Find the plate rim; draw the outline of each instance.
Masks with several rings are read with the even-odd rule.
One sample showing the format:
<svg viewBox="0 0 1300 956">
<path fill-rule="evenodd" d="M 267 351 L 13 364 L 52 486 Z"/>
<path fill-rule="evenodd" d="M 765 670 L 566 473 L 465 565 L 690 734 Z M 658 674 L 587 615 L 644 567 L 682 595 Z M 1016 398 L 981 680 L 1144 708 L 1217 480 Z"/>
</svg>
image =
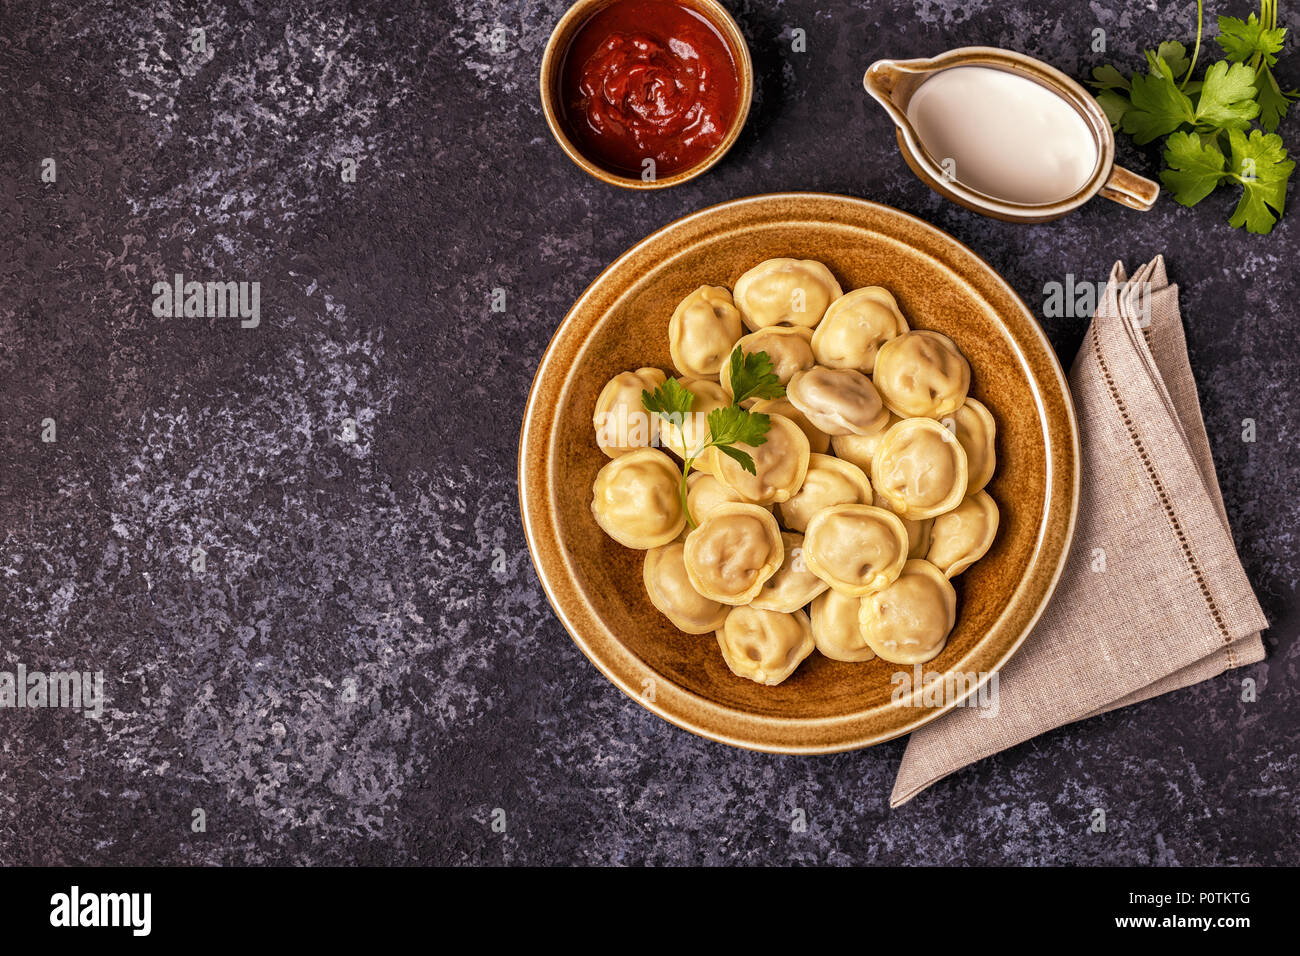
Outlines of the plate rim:
<svg viewBox="0 0 1300 956">
<path fill-rule="evenodd" d="M 530 559 L 551 608 L 582 653 L 607 679 L 638 704 L 676 726 L 704 738 L 746 750 L 784 754 L 826 754 L 863 749 L 909 734 L 957 707 L 1003 669 L 1031 633 L 1055 594 L 1073 545 L 1077 525 L 1081 482 L 1080 439 L 1076 410 L 1061 361 L 1034 313 L 1000 273 L 969 246 L 924 219 L 886 204 L 847 195 L 815 191 L 783 191 L 739 197 L 703 207 L 663 225 L 629 247 L 602 269 L 580 294 L 551 334 L 530 385 L 519 433 L 516 474 L 518 503 Z M 654 699 L 647 699 L 613 664 L 594 650 L 566 610 L 541 556 L 542 518 L 554 518 L 551 503 L 530 480 L 526 449 L 544 447 L 548 462 L 554 429 L 548 429 L 540 446 L 535 434 L 543 379 L 556 357 L 556 344 L 595 291 L 628 260 L 669 233 L 687 228 L 690 224 L 743 206 L 802 201 L 820 202 L 903 220 L 974 260 L 994 285 L 1023 312 L 1026 327 L 1040 346 L 1061 396 L 1071 454 L 1068 504 L 1061 551 L 1045 582 L 1044 592 L 1018 635 L 966 691 L 937 707 L 918 708 L 918 718 L 880 733 L 852 732 L 852 723 L 860 714 L 819 717 L 779 717 L 752 713 L 712 701 L 660 674 L 620 643 L 614 651 L 669 691 L 664 702 L 657 688 Z M 829 741 L 772 740 L 740 735 L 698 720 L 700 710 L 753 729 L 834 728 L 840 725 L 849 732 Z M 1046 459 L 1049 494 L 1054 494 L 1051 475 L 1061 464 L 1049 446 Z M 1034 543 L 1039 561 L 1048 521 L 1044 518 Z M 548 522 L 555 547 L 564 551 L 554 520 Z M 696 714 L 681 713 L 676 703 L 687 698 Z"/>
</svg>

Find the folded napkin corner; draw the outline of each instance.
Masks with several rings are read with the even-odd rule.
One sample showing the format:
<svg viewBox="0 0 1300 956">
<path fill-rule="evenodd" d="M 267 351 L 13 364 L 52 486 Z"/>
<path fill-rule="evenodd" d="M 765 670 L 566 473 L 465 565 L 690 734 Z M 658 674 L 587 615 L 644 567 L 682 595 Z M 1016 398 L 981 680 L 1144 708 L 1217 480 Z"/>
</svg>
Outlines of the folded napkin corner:
<svg viewBox="0 0 1300 956">
<path fill-rule="evenodd" d="M 1261 630 L 1268 625 L 1237 555 L 1217 479 L 1187 353 L 1175 284 L 1170 284 L 1163 256 L 1157 256 L 1129 277 L 1118 261 L 1068 377 L 1079 424 L 1083 466 L 1078 521 L 1070 556 L 1050 604 L 1024 644 L 999 675 L 996 715 L 970 708 L 957 708 L 911 734 L 889 803 L 895 808 L 960 768 L 1060 726 L 1188 686 L 1264 658 Z"/>
</svg>

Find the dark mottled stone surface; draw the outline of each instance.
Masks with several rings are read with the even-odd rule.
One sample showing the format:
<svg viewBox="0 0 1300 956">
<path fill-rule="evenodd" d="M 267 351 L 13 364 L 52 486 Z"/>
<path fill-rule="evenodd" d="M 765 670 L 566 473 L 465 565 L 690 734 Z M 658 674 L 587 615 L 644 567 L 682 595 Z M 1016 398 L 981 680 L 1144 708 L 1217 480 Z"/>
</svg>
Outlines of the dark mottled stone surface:
<svg viewBox="0 0 1300 956">
<path fill-rule="evenodd" d="M 601 186 L 568 162 L 548 136 L 534 90 L 542 45 L 564 2 L 164 3 L 138 5 L 10 0 L 0 10 L 0 469 L 0 667 L 102 669 L 109 700 L 100 722 L 69 711 L 0 711 L 0 862 L 843 863 L 1295 863 L 1300 856 L 1296 444 L 1300 431 L 1295 309 L 1300 297 L 1295 213 L 1265 239 L 1227 228 L 1227 192 L 1189 211 L 1166 200 L 1145 217 L 1100 200 L 1062 222 L 1027 228 L 988 221 L 943 202 L 906 172 L 883 114 L 860 90 L 868 62 L 981 42 L 1024 50 L 1082 77 L 1094 27 L 1106 29 L 1112 57 L 1135 65 L 1139 48 L 1193 30 L 1194 4 L 1137 2 L 730 2 L 751 42 L 760 79 L 751 122 L 732 155 L 702 180 L 648 196 Z M 1065 274 L 1100 280 L 1117 257 L 1133 265 L 1163 251 L 1178 283 L 1211 442 L 1241 555 L 1271 622 L 1266 663 L 1038 739 L 973 767 L 891 813 L 886 801 L 903 742 L 821 759 L 733 751 L 665 725 L 610 686 L 566 637 L 543 596 L 525 548 L 515 502 L 516 436 L 532 372 L 565 309 L 606 263 L 648 232 L 713 201 L 781 189 L 832 190 L 884 201 L 930 220 L 982 253 L 1034 307 Z M 234 319 L 155 319 L 150 286 L 171 274 L 261 282 L 261 327 L 243 330 Z M 1087 320 L 1044 321 L 1067 365 Z M 1124 161 L 1153 173 L 1158 155 L 1123 146 Z M 1091 808 L 1107 809 L 1109 833 L 1088 832 Z M 1300 83 L 1300 56 L 1287 55 L 1280 74 Z M 1243 676 L 1259 682 L 1258 702 L 1240 701 Z M 57 160 L 57 183 L 38 180 L 43 157 Z M 789 51 L 793 28 L 807 31 L 807 53 Z M 357 182 L 340 181 L 343 159 L 359 161 Z M 792 833 L 792 808 L 807 811 L 808 832 Z M 489 311 L 492 289 L 506 290 L 506 313 Z M 1213 12 L 1246 13 L 1247 0 L 1222 1 Z M 1258 441 L 1241 442 L 1242 419 L 1258 422 Z M 191 832 L 193 808 L 206 811 L 207 832 Z M 57 441 L 40 441 L 44 418 L 56 420 Z M 191 28 L 205 29 L 206 51 L 191 50 Z M 505 809 L 507 832 L 492 832 L 493 808 Z M 191 570 L 192 548 L 205 549 L 206 571 Z"/>
</svg>

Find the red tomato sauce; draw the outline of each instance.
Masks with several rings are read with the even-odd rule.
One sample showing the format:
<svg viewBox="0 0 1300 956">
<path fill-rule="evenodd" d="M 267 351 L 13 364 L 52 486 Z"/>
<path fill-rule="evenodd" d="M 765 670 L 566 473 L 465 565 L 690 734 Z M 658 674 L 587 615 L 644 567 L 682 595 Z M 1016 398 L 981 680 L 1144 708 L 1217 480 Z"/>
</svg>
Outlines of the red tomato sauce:
<svg viewBox="0 0 1300 956">
<path fill-rule="evenodd" d="M 699 163 L 726 138 L 738 110 L 740 86 L 736 61 L 723 35 L 703 16 L 671 0 L 618 0 L 583 23 L 567 50 L 561 76 L 563 119 L 571 141 L 587 158 L 614 173 L 642 177 L 646 159 L 654 159 L 656 178 L 663 178 Z"/>
</svg>

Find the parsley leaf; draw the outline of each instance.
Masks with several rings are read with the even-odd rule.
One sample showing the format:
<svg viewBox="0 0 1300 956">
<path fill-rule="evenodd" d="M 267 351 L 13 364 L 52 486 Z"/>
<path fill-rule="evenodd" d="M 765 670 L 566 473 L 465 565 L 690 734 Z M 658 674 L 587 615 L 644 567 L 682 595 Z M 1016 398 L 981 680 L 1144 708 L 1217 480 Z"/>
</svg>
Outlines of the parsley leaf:
<svg viewBox="0 0 1300 956">
<path fill-rule="evenodd" d="M 1108 64 L 1093 68 L 1093 80 L 1089 83 L 1100 92 L 1095 96 L 1114 128 L 1119 129 L 1123 116 L 1131 107 L 1130 97 L 1133 83 L 1114 66 Z M 1175 78 L 1188 72 L 1191 66 L 1184 45 L 1176 41 L 1167 41 L 1160 44 L 1156 51 L 1145 51 L 1150 74 L 1158 80 L 1163 77 L 1161 63 L 1167 66 L 1171 77 Z M 1185 79 L 1180 89 L 1194 93 L 1200 88 L 1200 83 L 1188 83 Z"/>
<path fill-rule="evenodd" d="M 1229 132 L 1232 170 L 1229 174 L 1243 186 L 1243 194 L 1229 221 L 1233 227 L 1245 226 L 1249 233 L 1268 234 L 1284 210 L 1287 183 L 1296 163 L 1286 158 L 1287 152 L 1279 135 L 1253 130 L 1248 138 L 1244 132 L 1233 130 Z"/>
<path fill-rule="evenodd" d="M 1288 30 L 1276 26 L 1276 6 L 1264 18 L 1252 14 L 1245 22 L 1239 18 L 1223 16 L 1218 17 L 1221 34 L 1216 39 L 1230 61 L 1243 64 L 1254 71 L 1255 96 L 1260 105 L 1259 121 L 1266 131 L 1274 132 L 1288 109 L 1290 101 L 1298 96 L 1295 90 L 1283 92 L 1270 70 L 1276 63 Z"/>
<path fill-rule="evenodd" d="M 1290 101 L 1300 96 L 1295 90 L 1282 91 L 1275 78 L 1267 67 L 1261 67 L 1255 78 L 1257 98 L 1261 108 L 1259 118 L 1260 125 L 1270 133 L 1275 131 L 1290 105 Z"/>
<path fill-rule="evenodd" d="M 770 427 L 770 416 L 760 413 L 751 412 L 736 405 L 729 405 L 709 412 L 708 419 L 712 443 L 720 447 L 738 444 L 744 444 L 755 447 L 766 442 L 766 434 Z"/>
<path fill-rule="evenodd" d="M 1255 75 L 1253 70 L 1244 64 L 1219 61 L 1207 70 L 1197 105 L 1194 123 L 1224 130 L 1245 130 L 1260 111 L 1260 106 L 1255 100 Z"/>
<path fill-rule="evenodd" d="M 1116 89 L 1103 89 L 1094 96 L 1113 128 L 1118 129 L 1122 123 L 1123 117 L 1130 107 L 1130 100 Z"/>
<path fill-rule="evenodd" d="M 675 426 L 681 426 L 696 400 L 694 394 L 675 379 L 668 379 L 653 392 L 642 390 L 642 404 L 646 411 L 656 414 Z"/>
<path fill-rule="evenodd" d="M 1277 58 L 1276 54 L 1281 50 L 1286 32 L 1285 28 L 1268 29 L 1253 12 L 1246 21 L 1236 17 L 1219 15 L 1218 20 L 1220 34 L 1216 39 L 1229 61 L 1244 63 L 1258 54 L 1268 67 L 1275 65 Z"/>
<path fill-rule="evenodd" d="M 1162 171 L 1161 178 L 1162 184 L 1173 192 L 1174 200 L 1186 206 L 1193 206 L 1210 194 L 1227 174 L 1225 169 L 1226 159 L 1211 137 L 1207 142 L 1195 133 L 1176 132 L 1167 138 L 1164 159 L 1169 168 Z"/>
<path fill-rule="evenodd" d="M 1191 65 L 1184 46 L 1181 42 L 1173 41 L 1166 41 L 1159 44 L 1155 57 L 1166 62 L 1175 78 L 1185 75 L 1189 70 Z M 1152 55 L 1148 51 L 1148 61 Z"/>
<path fill-rule="evenodd" d="M 1107 64 L 1092 69 L 1093 80 L 1089 84 L 1100 91 L 1094 96 L 1114 129 L 1119 130 L 1124 113 L 1131 107 L 1129 96 L 1132 84 L 1115 66 Z"/>
<path fill-rule="evenodd" d="M 751 474 L 756 473 L 756 466 L 751 456 L 747 453 L 729 445 L 718 446 L 719 451 L 738 462 L 742 468 Z"/>
<path fill-rule="evenodd" d="M 1114 66 L 1109 64 L 1093 68 L 1093 79 L 1089 84 L 1100 90 L 1120 90 L 1129 91 L 1131 87 L 1130 81 Z"/>
<path fill-rule="evenodd" d="M 1136 143 L 1144 145 L 1161 136 L 1171 133 L 1182 125 L 1195 123 L 1196 115 L 1191 99 L 1179 89 L 1167 62 L 1153 57 L 1151 61 L 1152 72 L 1145 75 L 1139 73 L 1132 76 L 1131 109 L 1122 114 L 1122 129 L 1133 136 Z"/>
<path fill-rule="evenodd" d="M 1173 132 L 1185 124 L 1207 127 L 1212 130 L 1246 129 L 1261 108 L 1255 100 L 1255 74 L 1248 66 L 1220 61 L 1207 70 L 1196 105 L 1178 86 L 1168 63 L 1151 56 L 1152 74 L 1136 74 L 1132 80 L 1131 109 L 1123 114 L 1122 127 L 1140 146 Z"/>
<path fill-rule="evenodd" d="M 783 397 L 785 390 L 775 372 L 770 356 L 764 351 L 747 354 L 738 345 L 731 354 L 729 362 L 729 382 L 734 404 L 738 405 L 751 398 L 772 399 Z"/>
</svg>

